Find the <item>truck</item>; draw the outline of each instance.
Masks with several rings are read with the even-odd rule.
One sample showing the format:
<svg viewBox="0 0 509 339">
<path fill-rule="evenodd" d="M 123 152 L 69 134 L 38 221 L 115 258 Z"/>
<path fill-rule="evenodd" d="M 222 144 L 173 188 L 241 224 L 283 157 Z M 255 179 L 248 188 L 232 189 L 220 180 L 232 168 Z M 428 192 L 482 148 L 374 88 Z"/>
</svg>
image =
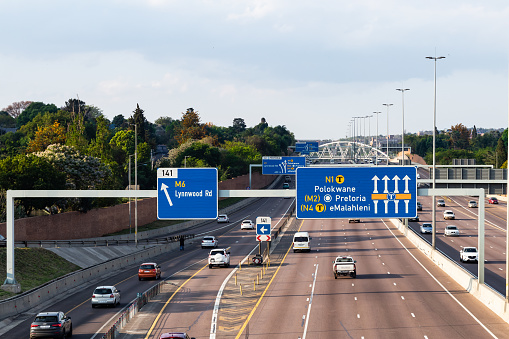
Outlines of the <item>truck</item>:
<svg viewBox="0 0 509 339">
<path fill-rule="evenodd" d="M 340 276 L 345 276 L 349 275 L 353 278 L 356 278 L 356 266 L 355 264 L 356 262 L 352 257 L 348 256 L 338 256 L 333 262 L 333 271 L 335 279 L 336 279 Z"/>
<path fill-rule="evenodd" d="M 230 252 L 223 248 L 224 249 L 212 249 L 209 254 L 208 259 L 209 268 L 211 268 L 214 266 L 220 266 L 229 267 L 230 263 Z"/>
</svg>

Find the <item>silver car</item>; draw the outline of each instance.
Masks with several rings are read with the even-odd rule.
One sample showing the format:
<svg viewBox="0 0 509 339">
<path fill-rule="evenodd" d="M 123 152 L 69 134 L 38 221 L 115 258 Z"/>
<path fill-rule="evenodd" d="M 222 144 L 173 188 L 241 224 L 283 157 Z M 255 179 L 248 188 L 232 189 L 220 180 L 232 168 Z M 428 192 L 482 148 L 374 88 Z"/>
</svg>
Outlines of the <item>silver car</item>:
<svg viewBox="0 0 509 339">
<path fill-rule="evenodd" d="M 420 227 L 420 232 L 423 234 L 428 233 L 432 233 L 432 224 L 430 223 L 423 223 Z"/>
<path fill-rule="evenodd" d="M 443 215 L 444 219 L 449 220 L 453 220 L 455 219 L 455 215 L 453 211 L 451 210 L 445 210 L 443 213 Z"/>
<path fill-rule="evenodd" d="M 472 200 L 468 202 L 468 207 L 471 208 L 477 208 L 477 202 L 474 200 Z"/>
<path fill-rule="evenodd" d="M 112 306 L 113 307 L 120 303 L 121 296 L 120 295 L 120 290 L 118 290 L 113 286 L 98 286 L 94 291 L 91 299 L 91 303 L 93 308 L 100 305 Z"/>
<path fill-rule="evenodd" d="M 445 207 L 445 200 L 443 199 L 438 199 L 437 202 L 437 207 Z"/>
<path fill-rule="evenodd" d="M 459 229 L 455 226 L 451 225 L 447 225 L 444 231 L 444 236 L 459 236 Z"/>
</svg>

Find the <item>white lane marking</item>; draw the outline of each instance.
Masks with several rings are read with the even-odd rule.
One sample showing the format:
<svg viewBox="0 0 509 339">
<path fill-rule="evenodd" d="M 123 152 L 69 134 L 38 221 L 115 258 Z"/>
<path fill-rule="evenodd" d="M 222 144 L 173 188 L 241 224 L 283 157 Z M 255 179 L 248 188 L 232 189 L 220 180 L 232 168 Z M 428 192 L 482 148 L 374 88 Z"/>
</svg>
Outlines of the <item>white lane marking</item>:
<svg viewBox="0 0 509 339">
<path fill-rule="evenodd" d="M 357 301 L 357 297 L 354 297 L 354 300 Z"/>
<path fill-rule="evenodd" d="M 404 296 L 401 296 L 401 299 L 404 300 L 405 300 Z"/>
<path fill-rule="evenodd" d="M 457 204 L 458 204 L 458 207 L 460 207 L 464 209 L 466 211 L 472 214 L 478 218 L 478 214 L 474 213 L 472 210 L 467 208 L 463 206 L 455 200 L 453 198 L 449 197 L 449 198 Z M 489 224 L 494 227 L 504 232 L 506 232 L 506 229 L 503 228 L 498 226 L 491 222 L 485 219 L 485 224 Z"/>
<path fill-rule="evenodd" d="M 394 286 L 398 285 L 395 283 L 394 283 L 393 282 Z"/>
<path fill-rule="evenodd" d="M 411 313 L 411 316 L 415 318 L 415 317 L 414 313 Z"/>
<path fill-rule="evenodd" d="M 360 318 L 360 314 L 357 314 L 357 318 Z"/>
<path fill-rule="evenodd" d="M 317 263 L 314 275 L 313 284 L 312 290 L 309 303 L 308 306 L 307 316 L 302 339 L 305 339 L 307 334 L 307 330 L 308 326 L 310 313 L 313 299 L 316 281 L 318 266 L 319 266 Z"/>
<path fill-rule="evenodd" d="M 497 338 L 476 316 L 469 310 L 453 295 L 450 292 L 420 261 L 413 255 L 393 232 L 390 228 L 386 223 L 386 222 L 382 220 L 387 229 L 390 231 L 393 236 L 407 252 L 424 270 L 425 272 L 429 274 L 441 288 L 459 305 L 477 322 L 480 326 L 494 338 Z"/>
</svg>

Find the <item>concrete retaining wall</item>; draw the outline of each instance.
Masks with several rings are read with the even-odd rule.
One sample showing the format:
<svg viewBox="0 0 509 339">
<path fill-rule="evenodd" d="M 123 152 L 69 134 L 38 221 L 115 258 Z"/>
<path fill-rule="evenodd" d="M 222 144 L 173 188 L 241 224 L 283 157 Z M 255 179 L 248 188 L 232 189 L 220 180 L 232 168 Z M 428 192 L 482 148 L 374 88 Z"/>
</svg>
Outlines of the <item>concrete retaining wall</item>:
<svg viewBox="0 0 509 339">
<path fill-rule="evenodd" d="M 404 225 L 397 219 L 391 219 L 391 221 L 399 230 L 405 236 L 422 252 L 430 258 L 433 262 L 467 291 L 474 296 L 504 320 L 509 323 L 509 315 L 506 309 L 505 297 L 484 284 L 479 284 L 478 279 L 469 272 L 440 252 L 432 249 L 431 245 L 426 242 L 411 230 L 406 229 Z"/>
</svg>

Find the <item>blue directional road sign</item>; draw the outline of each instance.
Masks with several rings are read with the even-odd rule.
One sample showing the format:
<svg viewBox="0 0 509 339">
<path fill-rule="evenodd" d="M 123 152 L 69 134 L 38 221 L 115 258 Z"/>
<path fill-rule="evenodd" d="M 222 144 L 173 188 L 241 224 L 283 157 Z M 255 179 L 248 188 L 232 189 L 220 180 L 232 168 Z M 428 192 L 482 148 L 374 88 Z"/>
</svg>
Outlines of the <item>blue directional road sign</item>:
<svg viewBox="0 0 509 339">
<path fill-rule="evenodd" d="M 297 142 L 295 145 L 295 150 L 296 152 L 300 152 L 302 154 L 309 154 L 312 152 L 318 152 L 318 147 L 319 149 L 318 142 Z"/>
<path fill-rule="evenodd" d="M 157 203 L 157 213 L 158 219 L 216 219 L 218 214 L 218 193 L 217 168 L 159 168 L 157 171 L 157 188 L 158 192 Z"/>
<path fill-rule="evenodd" d="M 284 174 L 295 174 L 298 167 L 305 167 L 305 157 L 301 156 L 297 157 L 291 157 L 269 156 L 264 156 L 262 159 L 262 174 L 266 175 L 269 174 L 273 174 L 277 175 Z"/>
<path fill-rule="evenodd" d="M 296 176 L 296 190 L 297 218 L 304 219 L 364 218 L 413 218 L 417 216 L 417 168 L 410 166 L 392 166 L 384 167 L 379 166 L 375 167 L 339 168 L 328 168 L 304 167 L 298 168 Z"/>
<path fill-rule="evenodd" d="M 256 222 L 256 227 L 257 233 L 256 237 L 257 241 L 271 241 L 271 218 L 269 217 L 257 217 Z"/>
</svg>

